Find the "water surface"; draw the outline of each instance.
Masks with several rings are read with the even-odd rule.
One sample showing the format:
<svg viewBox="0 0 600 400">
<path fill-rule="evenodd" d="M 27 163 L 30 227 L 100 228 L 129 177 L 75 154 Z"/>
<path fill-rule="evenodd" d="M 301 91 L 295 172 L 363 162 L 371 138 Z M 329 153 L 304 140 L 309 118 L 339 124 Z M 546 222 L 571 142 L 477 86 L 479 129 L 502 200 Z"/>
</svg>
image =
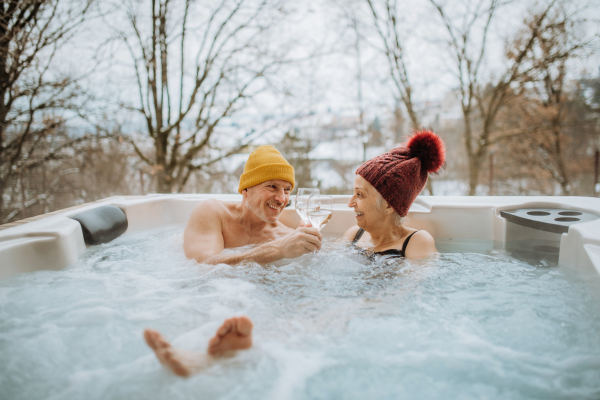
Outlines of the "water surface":
<svg viewBox="0 0 600 400">
<path fill-rule="evenodd" d="M 0 281 L 0 398 L 5 399 L 361 399 L 373 398 L 392 399 L 600 399 L 600 313 L 581 276 L 544 262 L 523 262 L 502 251 L 475 244 L 473 253 L 462 244 L 457 251 L 421 262 L 373 263 L 329 237 L 320 252 L 266 266 L 250 263 L 234 267 L 225 265 L 205 266 L 185 259 L 182 249 L 182 224 L 120 237 L 112 243 L 89 248 L 76 264 L 59 272 L 45 271 L 19 275 Z M 178 347 L 204 352 L 209 338 L 224 319 L 234 315 L 248 315 L 255 323 L 255 347 L 213 364 L 201 374 L 181 380 L 163 368 L 142 340 L 143 328 L 157 328 Z M 444 252 L 453 250 L 444 244 Z"/>
</svg>

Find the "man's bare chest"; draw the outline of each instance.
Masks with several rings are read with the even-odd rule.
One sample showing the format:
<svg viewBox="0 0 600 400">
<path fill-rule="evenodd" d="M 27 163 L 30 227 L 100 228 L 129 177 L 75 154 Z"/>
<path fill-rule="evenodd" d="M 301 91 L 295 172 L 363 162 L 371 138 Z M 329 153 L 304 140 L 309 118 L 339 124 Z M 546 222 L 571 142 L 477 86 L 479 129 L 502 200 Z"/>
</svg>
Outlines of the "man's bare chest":
<svg viewBox="0 0 600 400">
<path fill-rule="evenodd" d="M 249 245 L 266 243 L 277 239 L 281 234 L 283 233 L 276 229 L 270 229 L 259 231 L 252 231 L 248 230 L 243 227 L 229 227 L 229 229 L 223 232 L 224 246 L 226 248 L 234 248 Z"/>
</svg>

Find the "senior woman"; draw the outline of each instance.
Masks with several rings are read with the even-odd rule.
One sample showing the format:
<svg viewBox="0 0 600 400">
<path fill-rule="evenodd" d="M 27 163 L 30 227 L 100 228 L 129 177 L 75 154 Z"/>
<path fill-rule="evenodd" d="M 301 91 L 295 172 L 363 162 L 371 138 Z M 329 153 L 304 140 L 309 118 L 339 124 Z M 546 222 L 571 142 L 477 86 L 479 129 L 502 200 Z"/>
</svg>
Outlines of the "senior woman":
<svg viewBox="0 0 600 400">
<path fill-rule="evenodd" d="M 348 204 L 356 213 L 357 225 L 349 229 L 344 235 L 354 246 L 370 255 L 388 258 L 392 257 L 423 258 L 437 252 L 433 237 L 425 230 L 418 231 L 404 226 L 404 221 L 410 207 L 427 182 L 428 174 L 437 172 L 444 164 L 445 150 L 443 141 L 433 132 L 424 130 L 413 135 L 407 143 L 362 164 L 356 171 L 353 195 Z"/>
</svg>

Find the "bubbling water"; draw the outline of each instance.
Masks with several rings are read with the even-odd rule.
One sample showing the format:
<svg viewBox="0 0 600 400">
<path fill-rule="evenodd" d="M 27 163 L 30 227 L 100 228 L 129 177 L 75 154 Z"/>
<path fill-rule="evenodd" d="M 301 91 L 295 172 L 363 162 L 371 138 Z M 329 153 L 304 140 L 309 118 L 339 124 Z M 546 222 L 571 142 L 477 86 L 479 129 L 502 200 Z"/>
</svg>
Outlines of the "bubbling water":
<svg viewBox="0 0 600 400">
<path fill-rule="evenodd" d="M 538 266 L 511 258 L 505 252 L 448 253 L 420 262 L 404 260 L 373 262 L 334 238 L 325 238 L 322 251 L 264 266 L 253 263 L 209 266 L 185 259 L 182 249 L 182 225 L 123 236 L 109 244 L 89 248 L 76 264 L 59 272 L 44 271 L 18 275 L 0 282 L 0 399 L 165 399 L 231 399 L 424 398 L 551 399 L 600 397 L 600 313 L 581 278 L 557 267 Z M 244 314 L 254 321 L 254 348 L 211 364 L 204 372 L 185 380 L 177 377 L 161 366 L 143 340 L 141 331 L 148 326 L 159 330 L 178 347 L 204 353 L 209 339 L 224 318 Z"/>
</svg>

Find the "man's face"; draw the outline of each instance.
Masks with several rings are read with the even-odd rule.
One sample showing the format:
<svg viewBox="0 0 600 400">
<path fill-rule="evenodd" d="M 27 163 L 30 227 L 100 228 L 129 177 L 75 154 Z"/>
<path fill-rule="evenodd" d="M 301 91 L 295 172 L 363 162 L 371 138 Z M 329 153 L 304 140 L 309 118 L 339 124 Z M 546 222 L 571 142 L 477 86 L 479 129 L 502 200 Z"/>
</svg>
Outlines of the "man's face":
<svg viewBox="0 0 600 400">
<path fill-rule="evenodd" d="M 269 180 L 243 191 L 246 204 L 251 211 L 259 218 L 266 223 L 276 223 L 284 207 L 288 204 L 292 187 L 291 183 L 283 180 Z"/>
</svg>

